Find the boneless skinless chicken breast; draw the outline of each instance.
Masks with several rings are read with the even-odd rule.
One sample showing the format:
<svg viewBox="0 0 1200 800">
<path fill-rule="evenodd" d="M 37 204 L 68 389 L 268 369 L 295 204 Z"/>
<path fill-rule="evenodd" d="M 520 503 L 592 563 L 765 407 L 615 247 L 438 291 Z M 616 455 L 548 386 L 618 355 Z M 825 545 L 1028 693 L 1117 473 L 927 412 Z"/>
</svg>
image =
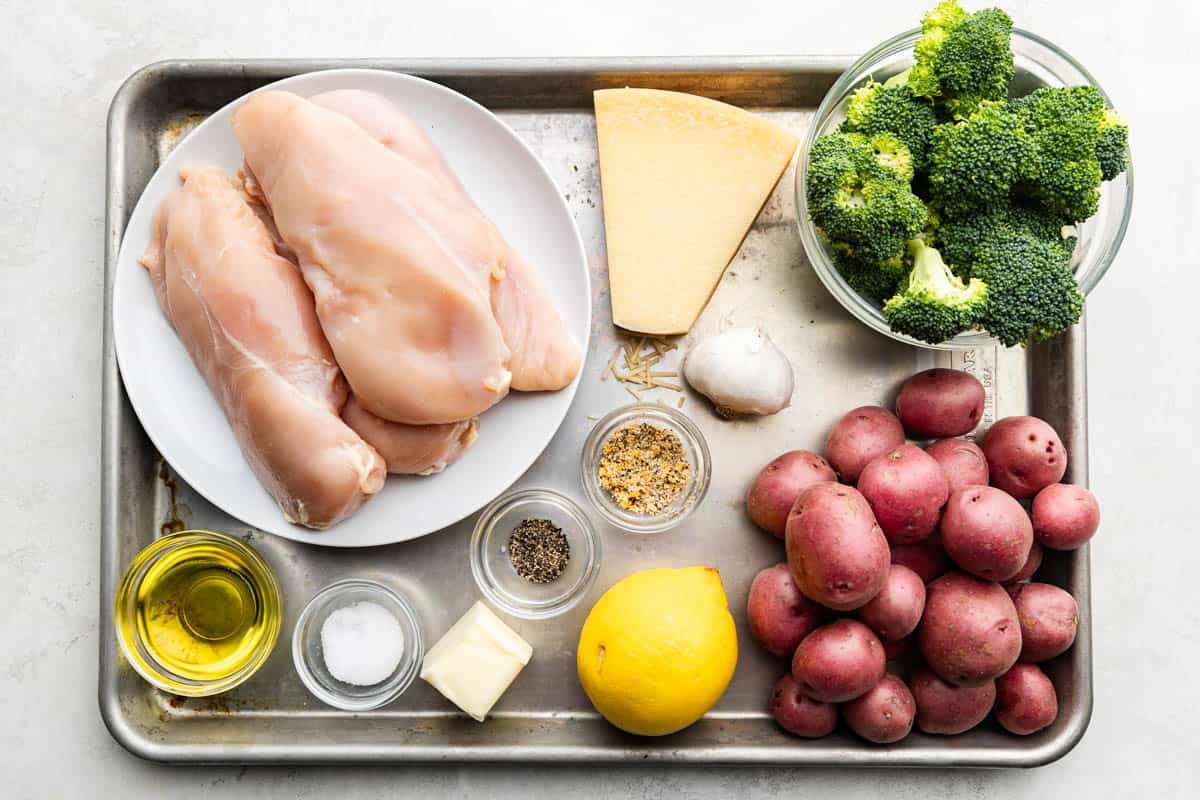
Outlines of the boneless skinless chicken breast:
<svg viewBox="0 0 1200 800">
<path fill-rule="evenodd" d="M 411 425 L 385 420 L 367 411 L 351 395 L 342 409 L 342 419 L 384 458 L 389 473 L 426 476 L 440 472 L 459 459 L 478 436 L 478 418 L 458 422 L 426 425 Z M 277 252 L 295 265 L 297 260 L 295 255 L 278 234 L 274 221 L 263 204 L 261 191 L 251 176 L 243 174 L 241 180 L 243 188 L 251 200 L 251 208 L 263 222 L 272 238 Z"/>
<path fill-rule="evenodd" d="M 426 425 L 410 425 L 384 420 L 365 410 L 352 395 L 342 412 L 343 420 L 365 440 L 377 449 L 384 458 L 389 472 L 399 474 L 430 475 L 441 471 L 456 461 L 475 440 L 478 434 L 478 421 L 474 418 L 458 422 Z"/>
<path fill-rule="evenodd" d="M 280 235 L 296 255 L 305 279 L 315 296 L 317 316 L 361 407 L 386 420 L 417 425 L 456 422 L 474 417 L 501 399 L 511 386 L 510 352 L 492 310 L 488 287 L 479 279 L 479 263 L 502 264 L 503 240 L 476 215 L 464 213 L 462 201 L 428 170 L 393 153 L 344 116 L 286 92 L 271 91 L 254 94 L 233 114 L 232 124 L 249 168 L 267 201 Z"/>
<path fill-rule="evenodd" d="M 492 309 L 510 353 L 511 388 L 522 391 L 558 390 L 571 383 L 580 368 L 580 352 L 551 300 L 547 296 L 536 272 L 507 244 L 491 222 L 480 212 L 425 131 L 395 105 L 381 95 L 361 90 L 339 90 L 312 96 L 311 102 L 347 117 L 399 157 L 419 167 L 435 178 L 460 211 L 474 220 L 473 228 L 490 246 L 478 250 L 484 256 L 476 264 L 481 279 L 488 283 Z M 489 249 L 493 242 L 501 247 L 502 253 Z M 489 259 L 500 258 L 499 268 Z"/>
<path fill-rule="evenodd" d="M 277 254 L 269 231 L 231 180 L 216 167 L 183 170 L 184 185 L 161 203 L 154 220 L 151 243 L 141 262 L 151 276 L 160 304 L 224 412 L 252 470 L 289 520 L 313 528 L 326 528 L 350 514 L 383 486 L 386 465 L 378 452 L 345 424 L 339 415 L 349 393 L 317 319 L 311 293 L 293 264 Z"/>
</svg>

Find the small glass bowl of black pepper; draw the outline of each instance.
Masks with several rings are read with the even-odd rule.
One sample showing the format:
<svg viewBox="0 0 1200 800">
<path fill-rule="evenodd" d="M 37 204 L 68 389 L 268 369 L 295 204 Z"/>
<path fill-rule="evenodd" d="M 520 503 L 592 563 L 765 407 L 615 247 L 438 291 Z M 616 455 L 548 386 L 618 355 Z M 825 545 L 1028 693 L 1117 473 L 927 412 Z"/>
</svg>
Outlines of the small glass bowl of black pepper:
<svg viewBox="0 0 1200 800">
<path fill-rule="evenodd" d="M 582 480 L 588 498 L 608 522 L 626 531 L 645 534 L 657 533 L 675 527 L 697 508 L 707 493 L 711 479 L 711 456 L 703 434 L 686 414 L 669 406 L 641 403 L 616 409 L 597 421 L 585 442 L 581 457 Z"/>
<path fill-rule="evenodd" d="M 503 495 L 485 509 L 476 524 L 470 545 L 470 565 L 475 582 L 488 601 L 504 612 L 526 619 L 543 619 L 559 615 L 576 605 L 588 593 L 600 568 L 600 539 L 582 508 L 568 497 L 550 489 L 525 489 Z"/>
</svg>

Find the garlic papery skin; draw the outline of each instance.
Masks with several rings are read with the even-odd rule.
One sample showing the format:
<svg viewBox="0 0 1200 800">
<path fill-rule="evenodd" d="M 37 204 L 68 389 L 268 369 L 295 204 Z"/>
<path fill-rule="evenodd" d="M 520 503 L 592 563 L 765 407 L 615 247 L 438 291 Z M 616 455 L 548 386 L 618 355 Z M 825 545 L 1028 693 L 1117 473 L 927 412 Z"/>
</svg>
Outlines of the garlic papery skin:
<svg viewBox="0 0 1200 800">
<path fill-rule="evenodd" d="M 683 373 L 689 385 L 712 401 L 718 414 L 724 417 L 774 414 L 789 405 L 794 387 L 793 370 L 787 358 L 765 333 L 756 328 L 736 328 L 703 339 L 690 349 L 685 359 Z"/>
</svg>

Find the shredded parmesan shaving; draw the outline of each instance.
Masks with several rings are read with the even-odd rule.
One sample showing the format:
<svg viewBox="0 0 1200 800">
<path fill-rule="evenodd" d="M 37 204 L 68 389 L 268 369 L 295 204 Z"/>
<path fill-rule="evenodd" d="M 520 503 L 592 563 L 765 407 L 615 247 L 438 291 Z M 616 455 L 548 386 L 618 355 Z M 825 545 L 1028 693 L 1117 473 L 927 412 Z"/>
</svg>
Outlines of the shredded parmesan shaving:
<svg viewBox="0 0 1200 800">
<path fill-rule="evenodd" d="M 677 344 L 661 338 L 642 336 L 635 339 L 626 338 L 614 349 L 601 376 L 601 380 L 606 380 L 610 375 L 620 382 L 628 393 L 641 403 L 645 391 L 659 389 L 682 392 L 682 383 L 663 379 L 678 378 L 680 374 L 677 370 L 661 369 L 661 362 L 667 354 L 677 349 Z"/>
<path fill-rule="evenodd" d="M 609 374 L 613 373 L 614 367 L 617 357 L 621 352 L 622 349 L 619 345 L 614 351 L 610 358 L 604 371 L 601 376 L 601 381 L 606 380 Z"/>
</svg>

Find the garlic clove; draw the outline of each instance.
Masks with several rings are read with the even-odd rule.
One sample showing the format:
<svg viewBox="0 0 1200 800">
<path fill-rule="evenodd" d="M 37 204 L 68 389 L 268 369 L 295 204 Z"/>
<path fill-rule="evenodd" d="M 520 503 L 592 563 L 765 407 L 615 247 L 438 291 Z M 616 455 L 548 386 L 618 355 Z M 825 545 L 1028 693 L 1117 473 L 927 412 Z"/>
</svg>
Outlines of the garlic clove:
<svg viewBox="0 0 1200 800">
<path fill-rule="evenodd" d="M 736 328 L 703 339 L 690 349 L 684 361 L 683 374 L 689 385 L 712 401 L 718 414 L 726 418 L 743 415 L 771 415 L 785 408 L 790 402 L 794 387 L 793 371 L 787 358 L 765 333 L 756 328 Z"/>
</svg>

